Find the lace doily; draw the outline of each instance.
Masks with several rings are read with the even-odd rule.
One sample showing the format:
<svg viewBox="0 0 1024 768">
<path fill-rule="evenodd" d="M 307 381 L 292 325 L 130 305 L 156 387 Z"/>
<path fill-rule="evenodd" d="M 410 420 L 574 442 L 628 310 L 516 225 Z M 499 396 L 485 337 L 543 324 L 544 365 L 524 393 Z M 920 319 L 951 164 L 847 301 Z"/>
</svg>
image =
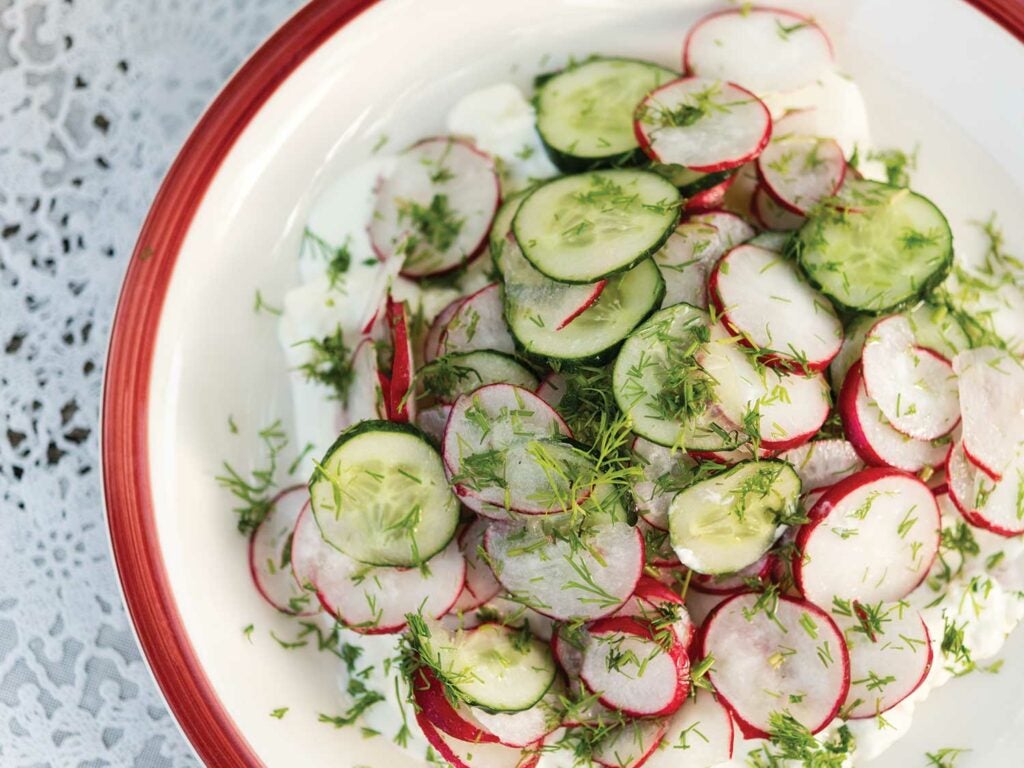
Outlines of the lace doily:
<svg viewBox="0 0 1024 768">
<path fill-rule="evenodd" d="M 7 768 L 121 767 L 168 768 L 197 765 L 146 670 L 121 604 L 108 549 L 98 467 L 98 410 L 107 337 L 123 269 L 158 181 L 202 109 L 243 58 L 300 3 L 293 0 L 0 0 L 0 431 L 0 766 Z"/>
</svg>

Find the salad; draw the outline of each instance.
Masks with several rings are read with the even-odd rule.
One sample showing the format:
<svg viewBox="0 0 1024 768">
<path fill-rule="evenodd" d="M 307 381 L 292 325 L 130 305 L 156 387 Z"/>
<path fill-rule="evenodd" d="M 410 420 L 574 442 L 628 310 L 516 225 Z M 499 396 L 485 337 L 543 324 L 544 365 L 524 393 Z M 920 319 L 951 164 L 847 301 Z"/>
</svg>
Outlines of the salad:
<svg viewBox="0 0 1024 768">
<path fill-rule="evenodd" d="M 450 134 L 426 137 L 391 156 L 376 152 L 328 191 L 304 234 L 300 265 L 306 281 L 287 295 L 279 332 L 294 369 L 295 433 L 313 448 L 307 483 L 268 495 L 242 516 L 255 586 L 271 605 L 304 621 L 344 663 L 346 714 L 324 720 L 384 735 L 428 763 L 475 768 L 551 766 L 847 766 L 875 756 L 907 729 L 915 702 L 951 677 L 983 668 L 1024 613 L 1024 308 L 1020 263 L 1006 253 L 993 221 L 983 257 L 964 258 L 940 209 L 910 186 L 905 154 L 872 150 L 860 91 L 836 69 L 831 41 L 815 20 L 784 10 L 744 6 L 710 14 L 687 31 L 678 64 L 596 55 L 536 77 L 531 102 L 511 83 L 468 94 L 449 115 Z M 223 482 L 250 503 L 253 489 L 232 469 Z"/>
</svg>

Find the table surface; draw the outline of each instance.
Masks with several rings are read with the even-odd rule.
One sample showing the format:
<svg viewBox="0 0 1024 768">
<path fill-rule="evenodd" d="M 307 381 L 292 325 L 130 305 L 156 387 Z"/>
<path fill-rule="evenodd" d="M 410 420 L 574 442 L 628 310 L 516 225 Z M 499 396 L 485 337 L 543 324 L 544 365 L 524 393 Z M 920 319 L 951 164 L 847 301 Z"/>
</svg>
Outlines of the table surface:
<svg viewBox="0 0 1024 768">
<path fill-rule="evenodd" d="M 163 174 L 203 108 L 246 55 L 300 4 L 299 0 L 0 0 L 0 487 L 0 765 L 4 768 L 174 768 L 197 765 L 143 663 L 119 594 L 106 534 L 98 461 L 98 411 L 108 333 L 122 275 L 143 218 Z"/>
</svg>

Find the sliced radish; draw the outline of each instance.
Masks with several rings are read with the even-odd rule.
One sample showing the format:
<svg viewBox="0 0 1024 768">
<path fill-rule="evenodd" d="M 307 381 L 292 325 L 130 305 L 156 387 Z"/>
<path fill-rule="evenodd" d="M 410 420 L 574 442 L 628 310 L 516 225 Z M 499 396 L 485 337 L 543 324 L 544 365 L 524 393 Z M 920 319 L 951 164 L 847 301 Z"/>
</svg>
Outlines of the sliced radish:
<svg viewBox="0 0 1024 768">
<path fill-rule="evenodd" d="M 476 720 L 503 745 L 511 747 L 526 747 L 541 740 L 561 725 L 562 719 L 562 708 L 560 702 L 564 692 L 560 685 L 553 685 L 551 691 L 530 708 L 517 712 L 502 712 L 492 713 L 477 707 L 469 708 Z"/>
<path fill-rule="evenodd" d="M 695 590 L 709 594 L 724 595 L 733 595 L 750 589 L 751 580 L 763 581 L 768 579 L 774 569 L 776 558 L 770 554 L 766 554 L 757 561 L 738 572 L 731 574 L 716 575 L 692 573 L 690 587 Z"/>
<path fill-rule="evenodd" d="M 760 94 L 778 91 L 790 91 L 815 82 L 832 63 L 832 46 L 826 34 L 811 18 L 788 11 L 771 8 L 744 7 L 713 13 L 700 20 L 690 31 L 684 44 L 683 65 L 684 72 L 741 83 Z"/>
<path fill-rule="evenodd" d="M 717 209 L 690 216 L 687 221 L 696 224 L 702 224 L 715 227 L 721 239 L 723 247 L 722 253 L 751 239 L 756 235 L 756 230 L 740 216 L 725 210 Z"/>
<path fill-rule="evenodd" d="M 963 444 L 958 442 L 951 451 L 947 465 L 947 478 L 950 498 L 966 520 L 972 525 L 1006 537 L 1024 534 L 1024 449 L 1020 450 L 1007 468 L 1002 480 L 995 481 L 971 463 L 963 448 Z"/>
<path fill-rule="evenodd" d="M 830 486 L 864 468 L 864 463 L 850 442 L 840 439 L 823 439 L 813 441 L 794 449 L 783 452 L 778 457 L 792 464 L 800 477 L 804 491 Z"/>
<path fill-rule="evenodd" d="M 699 222 L 688 221 L 679 225 L 663 246 L 653 257 L 665 281 L 666 291 L 662 303 L 663 308 L 684 302 L 703 309 L 707 307 L 707 276 L 714 262 L 726 249 L 716 227 Z"/>
<path fill-rule="evenodd" d="M 363 564 L 324 544 L 314 578 L 317 595 L 326 610 L 348 628 L 362 634 L 386 634 L 400 632 L 406 627 L 406 614 L 418 613 L 435 618 L 443 616 L 459 597 L 465 583 L 466 563 L 454 539 L 446 548 L 425 563 L 425 568 L 374 567 Z"/>
<path fill-rule="evenodd" d="M 869 331 L 865 340 L 862 359 L 862 373 L 867 391 L 893 428 L 917 440 L 933 440 L 947 435 L 959 423 L 960 411 L 957 378 L 950 363 L 936 353 L 918 346 L 910 322 L 903 316 L 894 315 L 880 320 Z"/>
<path fill-rule="evenodd" d="M 695 690 L 696 697 L 691 696 L 671 718 L 658 748 L 647 761 L 646 768 L 712 768 L 729 760 L 733 754 L 734 728 L 728 710 L 716 700 L 714 695 L 704 690 Z"/>
<path fill-rule="evenodd" d="M 500 202 L 500 184 L 493 160 L 466 141 L 449 137 L 438 137 L 418 142 L 400 155 L 392 173 L 378 185 L 374 212 L 369 225 L 369 234 L 375 251 L 383 261 L 404 258 L 401 274 L 415 278 L 444 273 L 464 265 L 483 250 L 491 224 Z"/>
<path fill-rule="evenodd" d="M 844 634 L 850 658 L 850 690 L 842 711 L 845 719 L 871 718 L 891 709 L 920 687 L 929 673 L 933 659 L 931 640 L 927 626 L 919 613 L 911 609 L 904 603 L 879 604 L 866 608 L 855 603 L 835 605 L 832 610 L 833 618 Z"/>
<path fill-rule="evenodd" d="M 471 708 L 463 704 L 453 705 L 445 694 L 444 687 L 429 668 L 423 667 L 413 673 L 409 685 L 417 711 L 423 714 L 433 726 L 449 736 L 463 741 L 482 743 L 493 743 L 498 741 L 497 737 L 487 731 L 473 717 Z"/>
<path fill-rule="evenodd" d="M 378 365 L 376 345 L 371 339 L 363 339 L 354 350 L 351 361 L 352 377 L 344 410 L 343 429 L 361 421 L 387 418 L 387 394 L 390 390 L 390 384 L 386 389 Z"/>
<path fill-rule="evenodd" d="M 772 605 L 757 593 L 745 593 L 731 597 L 717 607 L 706 619 L 702 645 L 702 655 L 715 657 L 708 674 L 716 690 L 747 738 L 768 738 L 771 727 L 771 715 L 784 711 L 814 734 L 833 721 L 849 691 L 850 679 L 849 659 L 843 636 L 827 613 L 803 600 L 782 596 Z"/>
<path fill-rule="evenodd" d="M 438 754 L 454 768 L 536 768 L 541 756 L 541 743 L 524 749 L 515 748 L 496 743 L 484 743 L 472 741 L 463 741 L 450 736 L 437 729 L 421 710 L 414 715 L 428 742 Z"/>
<path fill-rule="evenodd" d="M 846 437 L 866 463 L 878 466 L 889 466 L 909 472 L 917 472 L 927 467 L 939 466 L 946 460 L 950 447 L 949 440 L 929 441 L 915 440 L 899 432 L 890 425 L 874 401 L 869 397 L 863 380 L 861 364 L 858 360 L 849 370 L 845 377 L 838 404 Z"/>
<path fill-rule="evenodd" d="M 742 165 L 735 173 L 734 181 L 726 193 L 722 206 L 726 210 L 745 219 L 756 220 L 752 205 L 754 195 L 760 187 L 760 183 L 757 173 L 755 160 Z"/>
<path fill-rule="evenodd" d="M 419 409 L 416 416 L 416 425 L 437 445 L 441 444 L 444 432 L 452 407 L 448 405 L 437 405 Z"/>
<path fill-rule="evenodd" d="M 737 167 L 758 156 L 767 144 L 771 133 L 771 118 L 768 108 L 751 92 L 730 82 L 700 77 L 685 77 L 666 84 L 649 93 L 637 108 L 634 128 L 638 141 L 648 156 L 657 162 L 678 165 L 700 172 L 715 172 Z"/>
<path fill-rule="evenodd" d="M 690 482 L 691 471 L 698 463 L 686 453 L 653 443 L 643 438 L 638 437 L 633 441 L 632 452 L 637 461 L 643 468 L 644 479 L 634 484 L 632 490 L 637 507 L 644 520 L 650 525 L 664 531 L 668 530 L 668 508 L 674 494 Z"/>
<path fill-rule="evenodd" d="M 990 346 L 962 352 L 955 358 L 954 368 L 959 377 L 960 400 L 963 416 L 963 447 L 971 462 L 992 478 L 999 479 L 1016 454 L 1024 438 L 1024 365 L 1006 353 Z"/>
<path fill-rule="evenodd" d="M 686 199 L 682 209 L 685 214 L 698 214 L 722 208 L 729 189 L 738 177 L 733 173 L 713 186 L 695 193 Z"/>
<path fill-rule="evenodd" d="M 733 595 L 721 595 L 711 594 L 693 589 L 687 591 L 685 598 L 687 609 L 691 618 L 699 628 L 703 627 L 708 617 L 717 606 L 729 599 Z M 676 578 L 679 574 L 672 574 L 672 578 Z"/>
<path fill-rule="evenodd" d="M 768 352 L 767 362 L 799 367 L 813 371 L 822 371 L 839 352 L 843 338 L 842 324 L 828 299 L 809 285 L 791 261 L 770 250 L 746 243 L 733 249 L 720 259 L 711 274 L 709 292 L 724 324 L 750 346 Z"/>
<path fill-rule="evenodd" d="M 802 216 L 787 210 L 777 203 L 762 185 L 758 185 L 751 199 L 751 212 L 762 227 L 770 231 L 781 232 L 792 232 L 802 227 L 806 219 Z"/>
<path fill-rule="evenodd" d="M 567 386 L 565 378 L 559 373 L 553 372 L 546 375 L 542 380 L 536 390 L 536 394 L 550 406 L 557 409 L 561 401 L 565 394 Z"/>
<path fill-rule="evenodd" d="M 315 580 L 316 570 L 321 558 L 322 547 L 326 546 L 311 510 L 310 504 L 306 503 L 302 508 L 297 518 L 291 541 L 291 570 L 295 582 L 304 592 L 315 593 Z"/>
<path fill-rule="evenodd" d="M 689 658 L 679 638 L 672 632 L 670 637 L 657 636 L 650 624 L 630 617 L 615 617 L 596 620 L 587 630 L 580 676 L 587 688 L 599 696 L 600 703 L 634 717 L 664 716 L 673 713 L 681 706 L 689 689 Z"/>
<path fill-rule="evenodd" d="M 801 528 L 796 541 L 798 554 L 794 555 L 793 568 L 797 586 L 808 600 L 821 606 L 831 606 L 835 598 L 867 604 L 883 601 L 901 600 L 917 587 L 928 573 L 938 551 L 941 524 L 938 506 L 928 486 L 912 475 L 890 468 L 870 468 L 844 479 L 829 489 L 810 512 L 811 522 Z"/>
<path fill-rule="evenodd" d="M 515 345 L 504 318 L 504 303 L 502 287 L 497 283 L 492 283 L 466 298 L 459 306 L 448 322 L 442 334 L 439 346 L 440 355 L 487 349 L 511 354 L 515 352 Z"/>
<path fill-rule="evenodd" d="M 249 542 L 249 567 L 255 586 L 263 598 L 276 609 L 287 614 L 306 616 L 316 614 L 318 607 L 294 576 L 291 566 L 294 534 L 300 517 L 309 502 L 308 489 L 304 486 L 296 486 L 280 492 L 273 500 L 269 512 L 251 534 Z"/>
<path fill-rule="evenodd" d="M 631 617 L 661 627 L 666 626 L 670 620 L 670 625 L 684 648 L 688 648 L 696 629 L 687 612 L 683 598 L 668 586 L 648 575 L 643 575 L 638 582 L 633 596 L 613 615 Z"/>
<path fill-rule="evenodd" d="M 423 357 L 425 364 L 430 362 L 443 354 L 441 347 L 441 341 L 448 324 L 467 297 L 459 297 L 444 307 L 432 321 L 424 340 L 423 351 Z"/>
<path fill-rule="evenodd" d="M 491 600 L 501 592 L 501 585 L 496 579 L 490 567 L 480 556 L 483 545 L 483 540 L 488 524 L 487 520 L 478 518 L 468 525 L 458 536 L 459 547 L 466 561 L 466 578 L 462 592 L 452 609 L 455 612 L 466 612 L 475 610 Z"/>
<path fill-rule="evenodd" d="M 612 614 L 622 606 L 633 593 L 644 566 L 643 539 L 635 528 L 623 522 L 602 522 L 585 531 L 580 537 L 558 538 L 527 528 L 507 523 L 493 523 L 485 536 L 485 547 L 498 579 L 516 600 L 551 618 L 562 620 L 589 620 Z"/>
<path fill-rule="evenodd" d="M 640 517 L 637 522 L 637 528 L 643 536 L 647 561 L 649 565 L 656 567 L 675 567 L 681 565 L 672 547 L 669 532 L 650 525 L 644 518 Z"/>
<path fill-rule="evenodd" d="M 757 159 L 758 172 L 764 189 L 780 206 L 794 214 L 805 216 L 817 205 L 827 198 L 832 197 L 840 188 L 845 177 L 847 165 L 842 149 L 836 140 L 804 136 L 796 136 L 772 140 Z"/>
<path fill-rule="evenodd" d="M 393 353 L 392 371 L 387 401 L 389 419 L 398 422 L 408 422 L 416 418 L 416 403 L 411 390 L 414 365 L 413 350 L 409 329 L 405 302 L 396 302 L 388 295 L 386 315 L 391 334 Z"/>
<path fill-rule="evenodd" d="M 667 720 L 634 720 L 612 729 L 610 733 L 597 744 L 591 755 L 592 761 L 605 768 L 637 768 L 649 764 L 650 757 L 659 746 L 667 728 Z"/>
</svg>

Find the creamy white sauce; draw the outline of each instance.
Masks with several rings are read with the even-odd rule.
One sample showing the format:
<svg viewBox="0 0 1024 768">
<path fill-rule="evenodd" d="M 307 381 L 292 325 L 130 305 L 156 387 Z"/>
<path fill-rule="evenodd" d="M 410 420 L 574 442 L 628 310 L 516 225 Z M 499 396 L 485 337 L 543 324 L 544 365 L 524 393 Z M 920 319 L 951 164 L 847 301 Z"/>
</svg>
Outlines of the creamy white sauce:
<svg viewBox="0 0 1024 768">
<path fill-rule="evenodd" d="M 298 263 L 302 283 L 286 294 L 278 333 L 290 366 L 297 367 L 309 358 L 303 340 L 333 334 L 339 326 L 351 348 L 390 282 L 392 291 L 431 319 L 461 291 L 447 289 L 423 291 L 417 284 L 385 272 L 385 267 L 376 261 L 365 229 L 373 210 L 373 190 L 378 178 L 389 173 L 394 157 L 377 157 L 349 171 L 326 189 L 310 211 L 307 228 L 335 248 L 347 244 L 352 268 L 332 285 L 326 275 L 326 259 L 313 248 L 304 247 Z M 940 648 L 946 620 L 965 625 L 964 638 L 975 662 L 982 664 L 999 651 L 1007 635 L 1024 616 L 1024 603 L 1018 590 L 1024 589 L 1023 543 L 972 529 L 983 551 L 969 562 L 943 593 L 932 592 L 927 581 L 908 599 L 924 614 L 936 658 L 925 682 L 904 702 L 884 714 L 884 723 L 875 718 L 847 723 L 857 740 L 857 762 L 878 755 L 909 730 L 915 705 L 954 676 Z M 468 137 L 501 160 L 503 189 L 506 194 L 558 173 L 545 154 L 535 133 L 533 109 L 521 91 L 511 84 L 499 84 L 466 95 L 449 113 L 446 124 L 451 133 Z M 858 86 L 844 75 L 829 71 L 815 83 L 797 91 L 764 97 L 776 118 L 791 109 L 814 109 L 814 123 L 821 135 L 835 136 L 848 156 L 856 149 L 863 159 L 871 145 L 866 108 Z M 391 740 L 407 722 L 411 736 L 406 751 L 421 759 L 428 746 L 407 705 L 401 714 L 407 691 L 397 668 L 397 635 L 365 636 L 345 632 L 344 641 L 364 649 L 356 669 L 370 669 L 364 681 L 387 698 L 366 711 L 364 724 Z M 342 422 L 341 406 L 324 386 L 308 383 L 299 372 L 291 376 L 297 445 L 313 444 L 313 455 L 320 455 L 333 441 Z M 687 598 L 691 616 L 700 623 L 720 599 L 694 592 Z M 463 292 L 485 285 L 485 259 L 480 259 L 462 281 Z M 721 767 L 738 768 L 745 765 L 744 756 L 762 742 L 737 740 L 735 758 Z M 573 760 L 566 754 L 544 754 L 541 768 L 570 768 Z M 885 178 L 879 165 L 867 163 L 860 167 L 870 178 Z M 997 552 L 1005 553 L 997 569 L 986 569 L 986 559 Z M 344 669 L 339 663 L 339 687 L 344 691 L 347 681 Z M 836 721 L 820 736 L 827 739 L 842 724 Z M 945 509 L 944 523 L 959 518 L 955 511 Z M 969 590 L 973 579 L 986 585 L 981 592 Z M 538 621 L 537 633 L 550 633 L 550 626 Z M 926 607 L 944 593 L 937 604 Z"/>
</svg>

